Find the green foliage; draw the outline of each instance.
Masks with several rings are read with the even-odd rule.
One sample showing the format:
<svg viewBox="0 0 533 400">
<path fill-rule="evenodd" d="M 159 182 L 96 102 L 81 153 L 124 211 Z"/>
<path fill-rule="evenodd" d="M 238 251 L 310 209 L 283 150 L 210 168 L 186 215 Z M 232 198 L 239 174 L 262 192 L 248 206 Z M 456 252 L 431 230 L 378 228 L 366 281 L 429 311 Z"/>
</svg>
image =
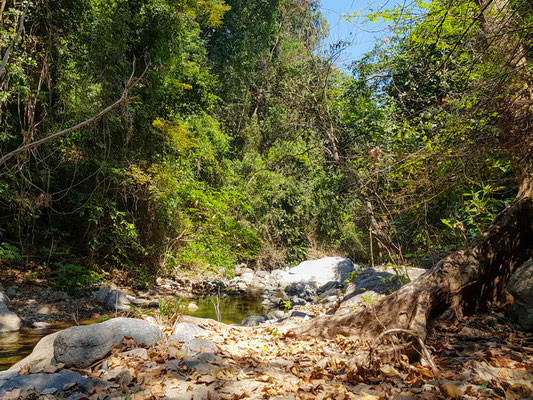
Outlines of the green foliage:
<svg viewBox="0 0 533 400">
<path fill-rule="evenodd" d="M 351 76 L 334 68 L 334 57 L 342 44 L 321 52 L 320 43 L 328 29 L 314 1 L 193 0 L 179 3 L 169 0 L 131 1 L 61 0 L 57 3 L 33 2 L 26 19 L 25 34 L 18 40 L 0 80 L 1 154 L 74 125 L 94 115 L 119 98 L 135 64 L 135 76 L 143 78 L 129 93 L 129 101 L 93 124 L 18 156 L 0 169 L 0 259 L 10 264 L 31 258 L 61 262 L 57 277 L 70 292 L 91 284 L 92 276 L 72 260 L 86 259 L 144 286 L 158 274 L 225 272 L 229 275 L 238 262 L 256 263 L 271 267 L 298 263 L 313 253 L 338 253 L 363 261 L 371 256 L 384 259 L 419 262 L 463 245 L 483 231 L 516 194 L 516 167 L 528 154 L 518 156 L 521 136 L 528 126 L 505 116 L 505 102 L 525 103 L 528 61 L 523 70 L 512 70 L 506 43 L 522 43 L 528 59 L 531 48 L 532 8 L 522 0 L 509 3 L 514 17 L 505 21 L 507 40 L 486 42 L 477 2 L 450 3 L 443 0 L 416 3 L 415 9 L 398 8 L 371 10 L 352 17 L 391 22 L 393 36 L 354 64 Z M 5 49 L 14 38 L 21 3 L 7 0 L 3 14 L 0 47 Z M 370 225 L 388 239 L 369 236 Z"/>
<path fill-rule="evenodd" d="M 89 289 L 93 286 L 101 282 L 103 278 L 101 275 L 82 266 L 71 264 L 54 263 L 53 265 L 55 276 L 56 274 L 55 280 L 57 287 L 61 290 L 70 294 L 74 294 Z"/>
<path fill-rule="evenodd" d="M 21 258 L 20 253 L 17 247 L 8 243 L 2 242 L 4 243 L 0 243 L 0 263 L 11 263 L 20 262 Z"/>
</svg>

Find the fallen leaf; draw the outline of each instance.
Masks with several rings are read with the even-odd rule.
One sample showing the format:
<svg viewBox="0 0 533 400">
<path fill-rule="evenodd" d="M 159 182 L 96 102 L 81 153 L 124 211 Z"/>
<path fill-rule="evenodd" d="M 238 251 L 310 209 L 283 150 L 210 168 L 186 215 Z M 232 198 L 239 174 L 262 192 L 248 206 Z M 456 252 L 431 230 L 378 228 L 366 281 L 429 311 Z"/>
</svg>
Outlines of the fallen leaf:
<svg viewBox="0 0 533 400">
<path fill-rule="evenodd" d="M 440 386 L 442 393 L 447 395 L 450 398 L 454 399 L 458 399 L 462 398 L 463 394 L 463 391 L 452 383 L 446 382 L 448 383 L 445 383 Z"/>
</svg>

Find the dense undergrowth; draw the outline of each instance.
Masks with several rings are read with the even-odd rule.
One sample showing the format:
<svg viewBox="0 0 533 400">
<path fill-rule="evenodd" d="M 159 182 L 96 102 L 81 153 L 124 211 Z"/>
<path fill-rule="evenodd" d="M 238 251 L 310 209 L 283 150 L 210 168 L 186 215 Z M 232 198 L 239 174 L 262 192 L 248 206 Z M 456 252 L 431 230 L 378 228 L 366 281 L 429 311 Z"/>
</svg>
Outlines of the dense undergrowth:
<svg viewBox="0 0 533 400">
<path fill-rule="evenodd" d="M 159 274 L 229 272 L 239 261 L 267 268 L 300 262 L 310 253 L 341 254 L 360 261 L 377 260 L 426 264 L 473 239 L 516 195 L 516 166 L 520 135 L 514 143 L 498 143 L 499 132 L 509 127 L 498 111 L 506 96 L 518 96 L 530 70 L 531 8 L 525 2 L 514 0 L 505 6 L 515 10 L 510 27 L 497 35 L 511 35 L 524 44 L 526 61 L 521 67 L 505 65 L 498 46 L 489 47 L 478 22 L 471 21 L 480 12 L 476 2 L 464 1 L 451 7 L 443 0 L 419 5 L 425 17 L 383 11 L 368 17 L 391 19 L 393 36 L 353 66 L 351 73 L 340 71 L 333 64 L 343 42 L 323 52 L 319 44 L 328 32 L 316 1 L 292 0 L 187 0 L 102 1 L 98 0 L 29 1 L 26 13 L 19 2 L 7 1 L 0 20 L 2 54 L 13 44 L 9 60 L 0 76 L 0 149 L 2 154 L 89 118 L 120 97 L 131 73 L 141 79 L 130 92 L 128 102 L 89 126 L 17 156 L 0 166 L 0 256 L 3 264 L 44 265 L 61 280 L 106 279 L 106 271 L 121 270 L 120 277 L 146 283 Z M 23 29 L 19 36 L 16 29 L 24 13 Z"/>
</svg>

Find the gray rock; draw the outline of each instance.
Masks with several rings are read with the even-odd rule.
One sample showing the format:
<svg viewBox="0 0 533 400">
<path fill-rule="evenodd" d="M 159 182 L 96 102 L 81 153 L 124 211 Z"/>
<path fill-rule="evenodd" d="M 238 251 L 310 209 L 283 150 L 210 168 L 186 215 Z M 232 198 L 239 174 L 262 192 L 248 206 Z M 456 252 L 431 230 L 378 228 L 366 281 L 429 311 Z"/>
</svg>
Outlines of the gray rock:
<svg viewBox="0 0 533 400">
<path fill-rule="evenodd" d="M 251 315 L 247 317 L 242 321 L 241 325 L 244 326 L 250 327 L 257 326 L 265 322 L 269 319 L 267 315 Z"/>
<path fill-rule="evenodd" d="M 40 392 L 46 389 L 55 389 L 55 393 L 60 393 L 64 391 L 64 387 L 68 386 L 73 387 L 77 386 L 77 389 L 86 392 L 90 390 L 95 385 L 104 385 L 101 381 L 94 379 L 88 379 L 73 371 L 67 370 L 63 370 L 53 374 L 46 374 L 42 373 L 17 376 L 12 377 L 3 383 L 0 387 L 0 398 L 8 391 L 12 389 L 20 389 L 22 393 L 28 392 L 29 390 L 33 389 Z"/>
<path fill-rule="evenodd" d="M 54 342 L 59 333 L 58 331 L 42 338 L 34 348 L 31 354 L 10 367 L 9 371 L 17 371 L 29 364 L 29 372 L 33 374 L 43 372 L 46 368 L 56 364 L 54 356 Z"/>
<path fill-rule="evenodd" d="M 349 259 L 338 257 L 328 257 L 317 260 L 311 260 L 302 262 L 297 266 L 289 270 L 287 281 L 288 283 L 313 282 L 323 285 L 331 281 L 343 282 L 349 278 L 354 269 L 353 262 Z"/>
<path fill-rule="evenodd" d="M 179 342 L 187 342 L 193 339 L 200 334 L 206 333 L 206 330 L 200 327 L 193 323 L 178 323 L 173 333 L 167 341 L 167 345 L 168 344 L 174 341 Z"/>
<path fill-rule="evenodd" d="M 7 295 L 0 291 L 0 332 L 10 332 L 17 331 L 21 328 L 22 323 L 21 319 L 13 312 L 9 310 L 8 306 L 10 301 Z"/>
<path fill-rule="evenodd" d="M 116 343 L 114 331 L 100 324 L 92 324 L 92 325 L 72 327 L 59 332 L 54 341 L 54 357 L 56 362 L 65 364 L 66 367 L 85 368 L 102 359 L 110 353 L 113 346 Z"/>
<path fill-rule="evenodd" d="M 6 371 L 0 371 L 0 387 L 8 380 L 18 375 L 18 371 L 8 370 Z"/>
<path fill-rule="evenodd" d="M 354 282 L 350 283 L 347 287 L 344 300 L 346 300 L 359 294 L 365 293 L 367 291 L 373 291 L 377 293 L 387 294 L 400 288 L 403 285 L 398 276 L 390 272 L 379 271 L 373 268 L 367 268 L 358 275 Z"/>
<path fill-rule="evenodd" d="M 268 313 L 267 316 L 269 319 L 274 320 L 281 319 L 286 317 L 286 315 L 283 311 L 279 310 L 275 310 Z"/>
<path fill-rule="evenodd" d="M 108 286 L 104 286 L 97 290 L 91 292 L 96 301 L 100 303 L 105 303 L 106 300 L 111 291 L 109 287 Z"/>
<path fill-rule="evenodd" d="M 313 318 L 316 316 L 312 313 L 296 310 L 292 310 L 294 311 L 291 311 L 290 316 L 293 318 L 304 318 L 306 317 Z"/>
<path fill-rule="evenodd" d="M 208 340 L 199 338 L 194 338 L 189 341 L 183 345 L 182 349 L 188 356 L 192 357 L 202 353 L 216 353 L 217 349 L 216 345 L 212 342 Z"/>
<path fill-rule="evenodd" d="M 345 284 L 337 281 L 329 281 L 317 289 L 317 293 L 321 295 L 332 290 L 338 289 L 343 287 L 344 285 Z"/>
<path fill-rule="evenodd" d="M 105 303 L 108 309 L 115 311 L 116 310 L 124 311 L 131 310 L 130 301 L 125 293 L 117 289 L 112 290 L 106 298 Z"/>
<path fill-rule="evenodd" d="M 517 269 L 510 278 L 507 289 L 513 296 L 515 301 L 507 310 L 508 315 L 524 329 L 528 331 L 533 331 L 533 259 L 531 259 Z"/>
<path fill-rule="evenodd" d="M 165 337 L 162 331 L 157 327 L 152 325 L 146 321 L 141 319 L 128 318 L 118 317 L 120 318 L 115 318 L 102 322 L 100 325 L 110 329 L 114 332 L 114 342 L 120 342 L 125 337 L 131 338 L 138 344 L 153 345 Z"/>
<path fill-rule="evenodd" d="M 143 348 L 136 348 L 129 351 L 122 353 L 122 356 L 129 357 L 137 357 L 147 361 L 148 358 L 148 354 L 147 349 Z"/>
</svg>

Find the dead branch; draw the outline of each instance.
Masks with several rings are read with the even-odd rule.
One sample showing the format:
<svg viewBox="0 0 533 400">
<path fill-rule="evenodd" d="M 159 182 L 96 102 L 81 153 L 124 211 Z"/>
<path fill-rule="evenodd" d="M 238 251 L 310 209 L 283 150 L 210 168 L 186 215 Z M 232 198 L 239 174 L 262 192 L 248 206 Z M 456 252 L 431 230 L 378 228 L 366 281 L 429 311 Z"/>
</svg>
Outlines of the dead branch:
<svg viewBox="0 0 533 400">
<path fill-rule="evenodd" d="M 74 126 L 33 142 L 29 143 L 18 148 L 0 158 L 0 165 L 4 164 L 9 159 L 28 150 L 35 148 L 58 137 L 68 134 L 83 128 L 97 121 L 105 115 L 116 108 L 120 105 L 128 100 L 129 91 L 138 83 L 147 70 L 146 68 L 139 78 L 134 78 L 135 70 L 135 59 L 134 61 L 131 75 L 120 98 L 115 102 L 96 115 Z"/>
<path fill-rule="evenodd" d="M 2 59 L 2 61 L 0 65 L 0 77 L 3 71 L 3 70 L 7 64 L 11 52 L 13 48 L 17 42 L 21 34 L 24 27 L 24 22 L 26 14 L 29 8 L 30 2 L 31 1 L 27 1 L 26 5 L 22 13 L 19 21 L 19 25 L 15 36 L 14 38 L 7 49 Z"/>
</svg>

